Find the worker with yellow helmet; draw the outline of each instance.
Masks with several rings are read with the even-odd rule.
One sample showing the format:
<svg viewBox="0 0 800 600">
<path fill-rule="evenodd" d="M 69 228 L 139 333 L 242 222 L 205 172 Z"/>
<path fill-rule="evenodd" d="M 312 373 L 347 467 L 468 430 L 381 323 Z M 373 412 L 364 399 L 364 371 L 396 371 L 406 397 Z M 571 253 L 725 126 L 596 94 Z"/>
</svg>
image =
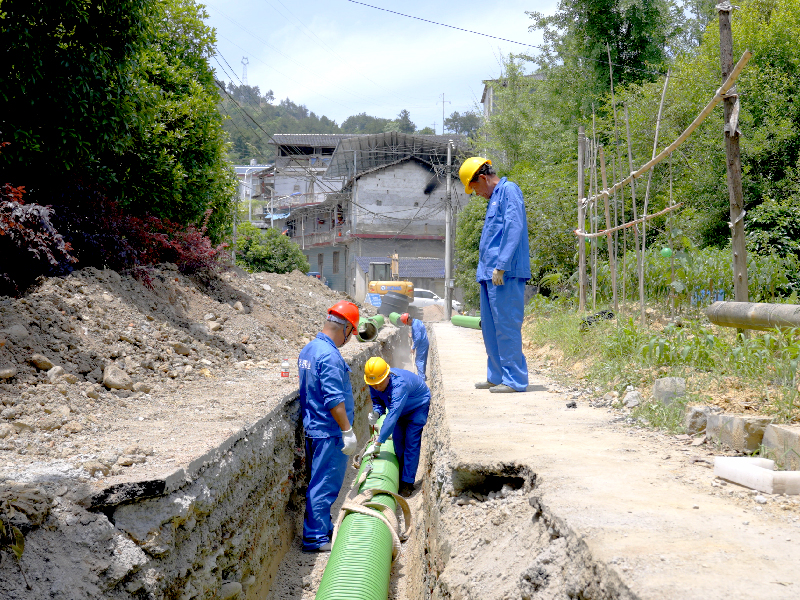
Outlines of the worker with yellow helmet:
<svg viewBox="0 0 800 600">
<path fill-rule="evenodd" d="M 481 328 L 488 358 L 486 380 L 475 384 L 477 389 L 488 389 L 494 393 L 519 392 L 526 390 L 528 383 L 527 363 L 522 350 L 521 328 L 524 315 L 524 294 L 526 282 L 531 277 L 526 208 L 521 190 L 516 184 L 498 176 L 490 160 L 482 157 L 469 157 L 460 167 L 459 176 L 467 194 L 474 193 L 489 200 L 479 246 L 479 262 L 476 273 L 476 279 L 480 285 L 481 311 Z"/>
<path fill-rule="evenodd" d="M 408 498 L 413 492 L 420 454 L 423 429 L 427 421 L 431 397 L 429 388 L 423 379 L 412 372 L 402 369 L 391 368 L 385 360 L 379 357 L 372 357 L 366 362 L 364 380 L 369 385 L 373 408 L 368 418 L 370 425 L 375 425 L 382 414 L 387 413 L 376 442 L 367 449 L 366 454 L 378 455 L 381 445 L 391 436 L 393 441 L 394 449 L 400 465 L 400 479 L 399 494 Z"/>
</svg>

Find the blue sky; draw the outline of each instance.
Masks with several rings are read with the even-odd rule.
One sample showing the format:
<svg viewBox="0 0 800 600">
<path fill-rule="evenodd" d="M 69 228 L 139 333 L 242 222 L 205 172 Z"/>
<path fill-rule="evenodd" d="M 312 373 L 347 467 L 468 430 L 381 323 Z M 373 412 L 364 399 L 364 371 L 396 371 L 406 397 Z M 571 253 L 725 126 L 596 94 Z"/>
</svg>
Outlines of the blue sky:
<svg viewBox="0 0 800 600">
<path fill-rule="evenodd" d="M 395 118 L 402 109 L 407 109 L 418 128 L 436 125 L 436 133 L 442 132 L 442 106 L 446 115 L 474 109 L 483 91 L 482 80 L 499 76 L 501 57 L 513 52 L 526 51 L 525 47 L 406 18 L 345 0 L 212 0 L 205 2 L 209 16 L 207 23 L 217 30 L 218 57 L 226 72 L 229 65 L 241 79 L 243 56 L 248 56 L 248 83 L 264 90 L 272 89 L 277 99 L 289 98 L 320 115 L 326 115 L 340 124 L 347 116 L 363 112 L 378 117 Z M 541 43 L 541 32 L 527 32 L 531 21 L 524 11 L 554 12 L 557 0 L 504 0 L 494 3 L 465 0 L 458 2 L 408 0 L 400 2 L 385 0 L 365 0 L 368 4 L 482 33 L 530 44 Z M 226 74 L 220 78 L 228 81 L 233 78 Z M 220 70 L 213 58 L 211 65 Z"/>
</svg>

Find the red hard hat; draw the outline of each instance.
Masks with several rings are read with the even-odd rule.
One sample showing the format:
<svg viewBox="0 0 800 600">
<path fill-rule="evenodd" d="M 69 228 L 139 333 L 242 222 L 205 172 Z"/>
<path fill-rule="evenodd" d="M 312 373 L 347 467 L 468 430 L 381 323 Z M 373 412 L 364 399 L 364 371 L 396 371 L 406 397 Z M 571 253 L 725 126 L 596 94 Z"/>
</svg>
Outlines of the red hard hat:
<svg viewBox="0 0 800 600">
<path fill-rule="evenodd" d="M 411 318 L 410 317 L 409 313 L 404 313 L 400 316 L 400 320 L 403 324 L 408 325 Z"/>
<path fill-rule="evenodd" d="M 358 330 L 359 314 L 359 309 L 354 303 L 342 300 L 336 303 L 335 305 L 328 309 L 328 314 L 333 314 L 350 322 L 354 329 Z"/>
</svg>

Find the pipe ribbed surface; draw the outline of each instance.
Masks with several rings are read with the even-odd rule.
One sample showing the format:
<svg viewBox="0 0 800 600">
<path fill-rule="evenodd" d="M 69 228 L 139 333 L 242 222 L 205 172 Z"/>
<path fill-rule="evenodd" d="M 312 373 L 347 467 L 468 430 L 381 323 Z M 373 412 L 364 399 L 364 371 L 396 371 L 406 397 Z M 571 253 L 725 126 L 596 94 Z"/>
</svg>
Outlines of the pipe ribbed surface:
<svg viewBox="0 0 800 600">
<path fill-rule="evenodd" d="M 389 590 L 392 558 L 392 535 L 384 522 L 364 514 L 350 513 L 344 518 L 338 532 L 316 596 L 316 600 L 386 600 Z M 399 466 L 392 440 L 387 440 L 382 446 L 378 457 L 363 460 L 358 476 L 359 480 L 364 472 L 368 472 L 366 479 L 359 488 L 359 494 L 368 489 L 382 489 L 397 493 L 399 485 Z M 396 502 L 393 496 L 377 493 L 371 501 L 396 510 Z"/>
<path fill-rule="evenodd" d="M 454 315 L 451 319 L 452 324 L 457 326 L 476 329 L 481 329 L 481 321 L 480 317 L 467 316 L 463 315 Z"/>
</svg>

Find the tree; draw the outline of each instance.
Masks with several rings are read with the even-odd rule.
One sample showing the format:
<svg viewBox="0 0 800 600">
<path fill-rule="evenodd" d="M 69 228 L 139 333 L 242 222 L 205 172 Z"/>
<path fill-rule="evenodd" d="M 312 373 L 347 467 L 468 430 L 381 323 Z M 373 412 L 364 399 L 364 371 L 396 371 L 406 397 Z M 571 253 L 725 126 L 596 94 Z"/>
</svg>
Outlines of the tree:
<svg viewBox="0 0 800 600">
<path fill-rule="evenodd" d="M 398 131 L 405 133 L 415 133 L 416 128 L 415 124 L 410 120 L 410 114 L 408 110 L 404 109 L 398 114 L 397 121 L 399 127 Z"/>
<path fill-rule="evenodd" d="M 149 0 L 30 2 L 25 0 L 4 0 L 0 20 L 0 47 L 5 52 L 0 67 L 0 95 L 3 105 L 0 115 L 0 130 L 11 145 L 0 157 L 0 181 L 12 180 L 26 188 L 30 201 L 37 202 L 53 183 L 65 177 L 87 176 L 113 182 L 117 175 L 108 169 L 109 158 L 125 152 L 133 143 L 128 131 L 136 128 L 140 118 L 131 99 L 135 97 L 136 61 L 148 41 L 154 2 Z"/>
<path fill-rule="evenodd" d="M 367 134 L 382 133 L 385 127 L 391 120 L 387 119 L 370 116 L 363 112 L 356 115 L 349 117 L 341 123 L 341 133 L 363 133 Z"/>
<path fill-rule="evenodd" d="M 444 121 L 445 129 L 449 130 L 454 133 L 471 137 L 475 136 L 482 123 L 481 117 L 473 111 L 468 111 L 461 115 L 458 111 L 455 111 Z"/>
<path fill-rule="evenodd" d="M 156 5 L 155 26 L 150 43 L 141 51 L 135 73 L 137 93 L 135 99 L 138 127 L 133 131 L 130 147 L 116 160 L 119 185 L 112 188 L 129 212 L 139 215 L 149 214 L 178 223 L 199 224 L 208 209 L 212 209 L 209 230 L 219 240 L 225 233 L 231 221 L 236 184 L 235 178 L 226 160 L 227 146 L 221 117 L 217 109 L 218 93 L 208 61 L 214 50 L 215 38 L 213 32 L 203 21 L 208 15 L 191 0 L 162 0 Z M 252 92 L 258 95 L 258 88 L 251 88 Z"/>
<path fill-rule="evenodd" d="M 435 132 L 432 127 L 428 126 L 416 132 L 417 133 L 423 135 L 433 135 L 436 133 Z"/>
<path fill-rule="evenodd" d="M 310 271 L 310 264 L 298 245 L 277 229 L 260 230 L 248 222 L 244 222 L 238 227 L 236 246 L 237 250 L 236 255 L 238 264 L 252 272 L 264 271 L 278 273 L 287 273 L 297 269 L 304 273 Z"/>
<path fill-rule="evenodd" d="M 544 30 L 545 51 L 537 58 L 540 65 L 550 67 L 562 63 L 566 66 L 581 65 L 592 75 L 589 86 L 597 92 L 608 90 L 609 83 L 606 44 L 610 46 L 611 59 L 617 66 L 615 76 L 618 83 L 654 80 L 653 72 L 666 62 L 668 42 L 676 30 L 673 12 L 678 10 L 670 0 L 559 0 L 557 13 L 547 16 L 537 12 L 526 13 L 535 21 L 530 30 Z"/>
</svg>

